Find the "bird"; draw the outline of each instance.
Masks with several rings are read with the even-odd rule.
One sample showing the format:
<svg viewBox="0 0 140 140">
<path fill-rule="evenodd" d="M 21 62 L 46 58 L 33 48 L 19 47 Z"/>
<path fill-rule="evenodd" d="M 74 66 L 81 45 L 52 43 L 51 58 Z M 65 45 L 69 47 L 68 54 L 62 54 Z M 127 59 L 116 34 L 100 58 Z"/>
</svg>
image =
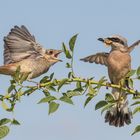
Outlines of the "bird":
<svg viewBox="0 0 140 140">
<path fill-rule="evenodd" d="M 107 66 L 109 78 L 112 84 L 116 84 L 116 85 L 120 84 L 121 80 L 126 79 L 123 85 L 121 86 L 129 88 L 127 79 L 126 77 L 131 70 L 131 56 L 130 54 L 135 48 L 137 46 L 140 44 L 140 40 L 136 41 L 136 42 L 129 46 L 128 47 L 127 41 L 128 40 L 120 35 L 114 35 L 104 38 L 99 38 L 97 39 L 106 45 L 106 46 L 110 46 L 111 48 L 110 52 L 104 52 L 98 53 L 85 57 L 79 60 L 86 62 L 99 64 Z M 127 94 L 126 93 L 121 91 L 120 89 L 112 88 L 112 95 L 115 101 L 116 101 L 114 105 L 106 111 L 105 118 L 105 122 L 110 124 L 108 125 L 111 125 L 117 127 L 121 127 L 125 125 L 125 124 L 128 125 L 131 123 L 132 117 L 132 113 L 129 107 L 128 106 Z"/>
<path fill-rule="evenodd" d="M 63 50 L 47 49 L 43 48 L 39 43 L 37 43 L 35 38 L 33 34 L 32 36 L 31 34 L 25 25 L 21 25 L 20 27 L 16 25 L 10 31 L 7 36 L 5 36 L 3 40 L 4 42 L 4 54 L 3 52 L 4 60 L 4 65 L 0 66 L 0 74 L 9 75 L 13 76 L 18 68 L 19 66 L 20 68 L 20 73 L 27 74 L 28 72 L 28 79 L 32 79 L 37 77 L 47 72 L 51 66 L 58 62 L 59 62 L 63 61 L 59 59 L 58 56 L 62 51 Z"/>
</svg>

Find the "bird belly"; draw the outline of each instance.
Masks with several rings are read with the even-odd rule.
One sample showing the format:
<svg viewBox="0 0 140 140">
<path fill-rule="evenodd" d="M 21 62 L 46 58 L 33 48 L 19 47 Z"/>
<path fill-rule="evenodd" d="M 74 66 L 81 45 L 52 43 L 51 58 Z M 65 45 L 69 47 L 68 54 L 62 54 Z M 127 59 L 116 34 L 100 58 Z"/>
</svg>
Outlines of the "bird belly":
<svg viewBox="0 0 140 140">
<path fill-rule="evenodd" d="M 23 59 L 23 61 L 19 63 L 21 70 L 22 73 L 30 73 L 28 78 L 30 79 L 35 78 L 48 71 L 49 67 L 47 62 L 45 61 L 43 60 L 45 59 L 37 59 L 39 60 L 32 59 L 28 59 L 30 60 L 26 60 L 24 61 Z"/>
<path fill-rule="evenodd" d="M 131 66 L 131 58 L 129 54 L 128 53 L 116 52 L 118 51 L 114 52 L 113 52 L 109 55 L 108 60 L 108 71 L 109 77 L 112 83 L 117 84 L 118 84 L 121 79 L 123 79 L 130 70 Z"/>
</svg>

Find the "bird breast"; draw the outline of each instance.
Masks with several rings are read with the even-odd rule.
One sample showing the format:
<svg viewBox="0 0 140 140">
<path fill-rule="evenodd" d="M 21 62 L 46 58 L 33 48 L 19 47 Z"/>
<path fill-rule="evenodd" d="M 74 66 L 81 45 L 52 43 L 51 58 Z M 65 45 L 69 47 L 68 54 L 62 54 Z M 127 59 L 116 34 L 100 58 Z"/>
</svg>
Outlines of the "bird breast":
<svg viewBox="0 0 140 140">
<path fill-rule="evenodd" d="M 50 66 L 48 62 L 43 58 L 39 58 L 37 59 L 27 59 L 20 62 L 21 72 L 31 72 L 29 76 L 30 79 L 37 77 L 46 72 L 47 72 Z"/>
<path fill-rule="evenodd" d="M 125 77 L 126 74 L 130 71 L 131 65 L 131 58 L 129 54 L 130 53 L 124 52 L 120 52 L 122 51 L 114 50 L 116 51 L 112 51 L 109 55 L 107 60 L 108 64 L 108 72 L 110 79 L 113 83 L 118 83 L 121 79 Z"/>
</svg>

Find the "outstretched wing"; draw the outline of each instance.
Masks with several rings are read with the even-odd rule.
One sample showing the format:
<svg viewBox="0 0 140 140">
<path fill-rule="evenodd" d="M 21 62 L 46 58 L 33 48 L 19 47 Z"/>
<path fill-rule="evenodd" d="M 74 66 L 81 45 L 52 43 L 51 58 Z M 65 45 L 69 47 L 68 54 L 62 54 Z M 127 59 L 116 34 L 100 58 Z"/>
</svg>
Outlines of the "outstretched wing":
<svg viewBox="0 0 140 140">
<path fill-rule="evenodd" d="M 140 40 L 139 40 L 135 42 L 128 48 L 129 52 L 133 51 L 134 48 L 140 44 Z"/>
<path fill-rule="evenodd" d="M 31 35 L 27 28 L 23 25 L 21 27 L 15 26 L 14 26 L 6 37 L 4 37 L 4 64 L 8 64 L 20 61 L 27 58 L 40 56 L 44 54 L 45 54 L 46 49 L 43 48 L 40 44 L 36 43 L 35 38 L 33 35 Z"/>
<path fill-rule="evenodd" d="M 103 65 L 107 66 L 108 65 L 107 60 L 107 56 L 108 58 L 109 53 L 103 53 L 105 52 L 101 53 L 96 53 L 98 54 L 88 56 L 84 58 L 80 59 L 81 60 L 85 62 L 94 63 Z"/>
</svg>

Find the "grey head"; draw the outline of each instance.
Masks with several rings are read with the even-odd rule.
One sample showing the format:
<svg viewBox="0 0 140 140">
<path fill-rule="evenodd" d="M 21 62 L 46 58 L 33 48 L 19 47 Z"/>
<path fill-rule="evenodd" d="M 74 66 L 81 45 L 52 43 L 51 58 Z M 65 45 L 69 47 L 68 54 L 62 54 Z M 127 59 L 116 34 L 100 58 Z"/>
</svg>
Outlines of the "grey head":
<svg viewBox="0 0 140 140">
<path fill-rule="evenodd" d="M 127 51 L 128 49 L 127 39 L 119 35 L 112 35 L 112 36 L 105 38 L 99 38 L 98 40 L 104 43 L 105 43 L 105 45 L 113 47 L 112 48 L 112 50 L 117 50 L 115 49 L 123 51 Z"/>
</svg>

